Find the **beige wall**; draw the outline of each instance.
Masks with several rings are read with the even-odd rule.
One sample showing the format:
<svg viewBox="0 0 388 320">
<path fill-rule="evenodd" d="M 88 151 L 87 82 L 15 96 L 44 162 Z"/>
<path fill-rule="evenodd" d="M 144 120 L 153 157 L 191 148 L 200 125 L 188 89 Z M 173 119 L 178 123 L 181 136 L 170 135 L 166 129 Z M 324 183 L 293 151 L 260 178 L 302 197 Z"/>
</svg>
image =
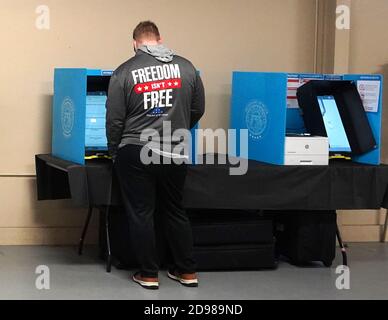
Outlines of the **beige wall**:
<svg viewBox="0 0 388 320">
<path fill-rule="evenodd" d="M 116 0 L 1 0 L 0 37 L 2 43 L 0 77 L 0 111 L 0 143 L 3 155 L 0 161 L 0 244 L 61 244 L 76 243 L 86 210 L 72 208 L 68 201 L 36 203 L 34 159 L 36 153 L 50 153 L 50 127 L 53 71 L 54 67 L 83 67 L 114 68 L 132 55 L 131 31 L 140 20 L 151 19 L 158 23 L 167 44 L 178 53 L 191 59 L 202 72 L 207 91 L 207 110 L 202 126 L 211 128 L 228 127 L 228 121 L 231 75 L 234 70 L 313 72 L 314 64 L 315 24 L 315 0 L 152 0 L 146 1 Z M 35 27 L 36 7 L 42 4 L 48 5 L 51 11 L 51 30 L 39 32 Z M 93 235 L 88 240 L 95 241 L 95 226 Z"/>
</svg>

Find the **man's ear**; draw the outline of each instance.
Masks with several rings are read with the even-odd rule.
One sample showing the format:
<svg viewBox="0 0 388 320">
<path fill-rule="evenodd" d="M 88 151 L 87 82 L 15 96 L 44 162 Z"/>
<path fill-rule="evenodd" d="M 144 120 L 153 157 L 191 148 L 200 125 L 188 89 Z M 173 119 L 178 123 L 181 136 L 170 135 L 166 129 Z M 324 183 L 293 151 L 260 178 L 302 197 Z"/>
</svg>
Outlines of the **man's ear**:
<svg viewBox="0 0 388 320">
<path fill-rule="evenodd" d="M 158 44 L 162 44 L 163 43 L 163 39 L 160 37 L 158 41 L 157 40 Z"/>
</svg>

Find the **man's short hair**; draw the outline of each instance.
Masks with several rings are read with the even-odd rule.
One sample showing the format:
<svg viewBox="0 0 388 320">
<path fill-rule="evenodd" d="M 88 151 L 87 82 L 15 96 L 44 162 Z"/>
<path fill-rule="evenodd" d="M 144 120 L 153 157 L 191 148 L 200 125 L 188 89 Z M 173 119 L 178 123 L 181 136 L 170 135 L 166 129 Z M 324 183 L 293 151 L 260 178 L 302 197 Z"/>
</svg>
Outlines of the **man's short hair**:
<svg viewBox="0 0 388 320">
<path fill-rule="evenodd" d="M 144 22 L 140 22 L 134 30 L 133 35 L 133 39 L 137 41 L 141 40 L 142 39 L 151 39 L 160 40 L 160 35 L 159 30 L 155 23 L 151 21 L 142 21 Z"/>
</svg>

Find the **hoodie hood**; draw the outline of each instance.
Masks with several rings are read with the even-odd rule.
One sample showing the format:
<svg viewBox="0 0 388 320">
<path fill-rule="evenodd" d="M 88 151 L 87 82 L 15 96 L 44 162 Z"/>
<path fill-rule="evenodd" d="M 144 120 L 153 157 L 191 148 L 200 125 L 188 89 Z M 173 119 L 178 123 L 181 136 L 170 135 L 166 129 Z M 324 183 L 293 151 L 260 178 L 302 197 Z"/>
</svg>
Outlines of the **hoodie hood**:
<svg viewBox="0 0 388 320">
<path fill-rule="evenodd" d="M 168 63 L 172 61 L 174 56 L 174 52 L 170 49 L 166 47 L 163 45 L 143 45 L 138 49 L 154 57 L 159 61 L 166 63 Z"/>
</svg>

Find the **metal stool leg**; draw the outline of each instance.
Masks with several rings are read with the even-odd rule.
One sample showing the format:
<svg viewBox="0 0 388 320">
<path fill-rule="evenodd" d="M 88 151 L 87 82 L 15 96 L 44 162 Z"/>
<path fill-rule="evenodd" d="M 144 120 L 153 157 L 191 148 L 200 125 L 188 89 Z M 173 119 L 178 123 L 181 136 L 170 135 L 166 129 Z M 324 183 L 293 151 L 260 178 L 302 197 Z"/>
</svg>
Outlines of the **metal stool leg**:
<svg viewBox="0 0 388 320">
<path fill-rule="evenodd" d="M 381 240 L 382 243 L 385 243 L 387 237 L 388 229 L 388 212 L 387 210 L 386 217 L 384 227 L 384 228 Z"/>
<path fill-rule="evenodd" d="M 106 270 L 109 274 L 111 272 L 112 258 L 110 240 L 109 226 L 110 210 L 110 206 L 108 205 L 106 209 L 105 216 L 105 223 L 107 247 L 107 253 Z"/>
<path fill-rule="evenodd" d="M 86 219 L 82 233 L 79 243 L 79 246 L 78 251 L 79 255 L 82 255 L 83 253 L 84 241 L 85 241 L 86 233 L 87 233 L 90 222 L 92 215 L 93 211 L 93 207 L 90 206 L 88 210 L 87 218 Z"/>
<path fill-rule="evenodd" d="M 338 225 L 337 223 L 336 232 L 337 238 L 340 246 L 343 260 L 343 264 L 344 266 L 348 266 L 348 261 L 347 256 L 346 247 L 343 242 L 342 239 Z"/>
</svg>

